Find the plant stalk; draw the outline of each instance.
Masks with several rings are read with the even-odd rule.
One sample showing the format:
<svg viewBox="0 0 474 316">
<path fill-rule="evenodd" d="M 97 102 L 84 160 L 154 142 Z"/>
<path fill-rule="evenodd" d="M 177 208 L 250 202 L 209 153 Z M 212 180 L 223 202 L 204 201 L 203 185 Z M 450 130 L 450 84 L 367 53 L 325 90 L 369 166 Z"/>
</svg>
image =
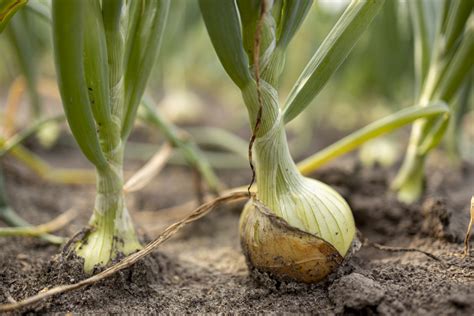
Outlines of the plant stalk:
<svg viewBox="0 0 474 316">
<path fill-rule="evenodd" d="M 78 255 L 84 258 L 84 272 L 91 273 L 96 265 L 104 265 L 118 256 L 127 255 L 142 248 L 137 238 L 129 213 L 125 204 L 123 192 L 123 176 L 122 172 L 123 158 L 123 145 L 112 154 L 107 155 L 109 159 L 110 163 L 109 167 L 102 169 L 97 169 L 97 184 L 95 204 L 93 214 L 89 223 L 91 229 L 84 239 L 77 244 L 76 251 Z"/>
</svg>

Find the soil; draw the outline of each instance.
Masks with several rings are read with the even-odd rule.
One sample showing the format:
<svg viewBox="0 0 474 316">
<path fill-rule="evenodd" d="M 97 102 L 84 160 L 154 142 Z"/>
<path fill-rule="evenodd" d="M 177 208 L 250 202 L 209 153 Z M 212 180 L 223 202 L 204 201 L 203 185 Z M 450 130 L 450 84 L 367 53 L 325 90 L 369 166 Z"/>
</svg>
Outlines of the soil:
<svg viewBox="0 0 474 316">
<path fill-rule="evenodd" d="M 174 313 L 293 313 L 367 315 L 377 314 L 386 315 L 474 315 L 474 259 L 459 256 L 463 248 L 462 241 L 468 222 L 468 208 L 474 182 L 474 165 L 465 165 L 455 171 L 430 167 L 426 195 L 420 203 L 410 206 L 399 203 L 387 188 L 394 169 L 362 168 L 352 160 L 321 169 L 313 176 L 335 187 L 347 200 L 352 207 L 361 239 L 390 246 L 418 248 L 436 255 L 441 261 L 434 260 L 420 253 L 392 252 L 383 251 L 364 245 L 334 274 L 323 283 L 312 285 L 279 282 L 250 275 L 240 248 L 238 233 L 238 220 L 243 203 L 219 208 L 199 221 L 189 225 L 144 260 L 104 281 L 80 290 L 60 295 L 19 311 L 23 313 L 149 313 L 153 312 Z M 61 256 L 61 249 L 36 239 L 22 238 L 2 238 L 0 242 L 0 303 L 18 301 L 45 289 L 61 284 L 73 283 L 83 278 L 78 258 Z M 81 211 L 81 216 L 57 234 L 71 236 L 86 224 L 93 204 L 94 186 L 66 186 L 47 183 L 31 174 L 11 158 L 3 162 L 10 202 L 20 214 L 33 223 L 45 222 L 72 207 Z M 154 182 L 138 193 L 128 196 L 128 203 L 140 234 L 146 241 L 191 209 L 165 209 L 193 198 L 192 173 L 185 168 L 167 167 Z M 246 170 L 222 173 L 223 179 L 231 185 L 248 183 L 249 174 Z M 139 165 L 131 161 L 126 170 L 135 170 Z"/>
</svg>

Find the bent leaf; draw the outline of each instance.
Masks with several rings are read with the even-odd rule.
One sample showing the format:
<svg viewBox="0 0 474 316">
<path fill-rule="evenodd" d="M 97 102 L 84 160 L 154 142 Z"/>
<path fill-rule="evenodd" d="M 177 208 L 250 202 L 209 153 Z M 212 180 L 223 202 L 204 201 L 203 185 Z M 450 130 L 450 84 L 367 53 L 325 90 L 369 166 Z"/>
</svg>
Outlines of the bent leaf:
<svg viewBox="0 0 474 316">
<path fill-rule="evenodd" d="M 393 131 L 414 121 L 421 118 L 431 118 L 443 115 L 449 114 L 449 109 L 445 103 L 441 102 L 437 102 L 427 106 L 422 107 L 418 105 L 408 108 L 403 109 L 391 115 L 378 120 L 360 129 L 336 142 L 322 150 L 307 158 L 298 164 L 298 168 L 302 174 L 309 174 L 324 164 L 333 159 L 349 152 L 353 150 L 362 144 L 372 139 Z"/>
</svg>

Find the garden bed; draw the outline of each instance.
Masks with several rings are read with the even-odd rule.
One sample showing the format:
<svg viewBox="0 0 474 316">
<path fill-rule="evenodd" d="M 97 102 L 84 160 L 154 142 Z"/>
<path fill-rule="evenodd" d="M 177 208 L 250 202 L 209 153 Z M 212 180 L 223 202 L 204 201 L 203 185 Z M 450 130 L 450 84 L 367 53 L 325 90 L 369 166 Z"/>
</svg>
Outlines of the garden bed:
<svg viewBox="0 0 474 316">
<path fill-rule="evenodd" d="M 430 167 L 428 189 L 423 201 L 412 206 L 401 205 L 387 190 L 392 171 L 360 168 L 352 159 L 334 166 L 325 168 L 313 175 L 335 188 L 345 197 L 353 209 L 361 239 L 390 246 L 418 248 L 431 253 L 442 260 L 436 261 L 420 253 L 388 252 L 365 245 L 335 274 L 323 283 L 309 286 L 300 284 L 276 282 L 266 278 L 263 285 L 250 276 L 239 245 L 238 224 L 242 203 L 217 209 L 202 219 L 188 226 L 139 263 L 98 284 L 46 300 L 21 311 L 43 313 L 61 312 L 88 313 L 138 313 L 161 312 L 168 313 L 231 312 L 246 313 L 269 312 L 303 312 L 317 314 L 405 314 L 472 315 L 474 311 L 474 259 L 461 257 L 463 236 L 468 222 L 468 206 L 474 181 L 474 166 L 465 165 L 455 172 Z M 60 250 L 39 240 L 24 238 L 1 238 L 0 243 L 0 302 L 5 303 L 26 298 L 40 291 L 60 284 L 73 283 L 85 277 L 75 259 L 58 256 Z M 11 158 L 3 163 L 11 203 L 23 217 L 35 223 L 45 222 L 71 207 L 79 210 L 81 215 L 59 234 L 71 236 L 86 224 L 93 204 L 94 186 L 61 186 L 46 183 L 28 173 Z M 141 236 L 148 241 L 165 227 L 181 217 L 192 209 L 166 210 L 166 208 L 185 202 L 194 197 L 190 171 L 177 167 L 168 167 L 144 191 L 128 196 L 129 206 Z M 248 170 L 221 174 L 231 186 L 248 182 Z M 126 170 L 137 169 L 132 163 Z"/>
</svg>

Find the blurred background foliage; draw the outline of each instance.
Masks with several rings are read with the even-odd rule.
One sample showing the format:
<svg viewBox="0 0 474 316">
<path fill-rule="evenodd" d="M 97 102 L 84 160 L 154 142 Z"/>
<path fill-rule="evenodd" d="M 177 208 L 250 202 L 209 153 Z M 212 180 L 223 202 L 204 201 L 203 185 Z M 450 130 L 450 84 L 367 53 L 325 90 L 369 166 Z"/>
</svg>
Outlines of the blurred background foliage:
<svg viewBox="0 0 474 316">
<path fill-rule="evenodd" d="M 346 60 L 308 110 L 307 114 L 301 116 L 290 124 L 290 136 L 298 135 L 290 144 L 297 158 L 316 151 L 320 146 L 329 144 L 355 129 L 413 103 L 415 91 L 413 64 L 413 39 L 406 1 L 389 0 Z M 219 119 L 211 120 L 211 124 L 215 124 L 244 137 L 248 136 L 246 113 L 241 102 L 241 97 L 220 65 L 206 32 L 196 1 L 184 0 L 172 0 L 166 34 L 160 55 L 150 79 L 148 93 L 158 104 L 159 109 L 164 116 L 180 126 L 207 125 L 209 116 L 227 115 Z M 5 102 L 8 90 L 14 80 L 21 74 L 23 69 L 29 68 L 34 82 L 30 84 L 40 89 L 50 89 L 55 76 L 51 51 L 50 29 L 45 18 L 29 10 L 23 10 L 13 18 L 7 30 L 0 36 L 0 92 L 1 108 Z M 290 46 L 280 90 L 280 98 L 284 101 L 294 82 L 336 21 L 349 1 L 345 0 L 319 0 L 313 5 L 309 14 Z M 465 117 L 471 124 L 466 123 L 460 136 L 463 146 L 463 157 L 474 161 L 474 131 L 471 93 L 469 105 L 470 111 Z M 408 134 L 409 129 L 384 138 L 384 142 L 397 149 L 391 151 L 402 155 Z M 364 155 L 385 146 L 378 142 L 373 149 L 366 148 Z M 29 100 L 34 103 L 37 95 L 29 88 Z M 314 142 L 317 137 L 324 138 L 323 142 Z M 48 0 L 32 0 L 46 4 Z M 44 111 L 51 111 L 46 103 Z M 46 95 L 55 95 L 51 91 Z"/>
</svg>

